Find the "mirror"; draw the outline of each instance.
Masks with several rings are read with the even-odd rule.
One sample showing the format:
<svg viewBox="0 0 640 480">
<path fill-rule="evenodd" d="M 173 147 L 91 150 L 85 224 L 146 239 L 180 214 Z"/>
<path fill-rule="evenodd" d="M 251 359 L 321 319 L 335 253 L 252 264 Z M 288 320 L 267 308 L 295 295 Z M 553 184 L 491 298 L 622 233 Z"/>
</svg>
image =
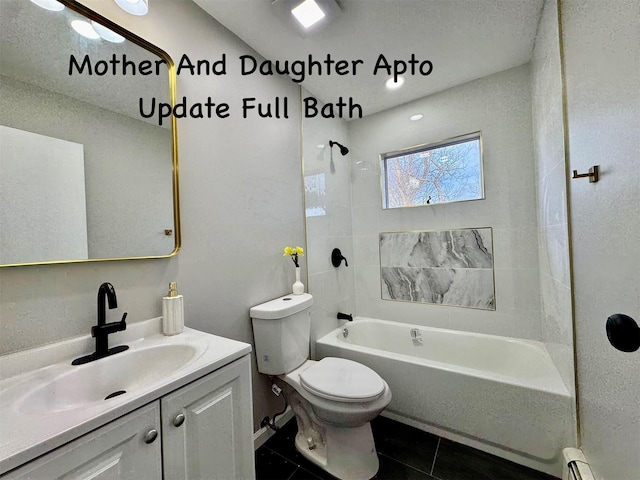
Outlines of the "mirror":
<svg viewBox="0 0 640 480">
<path fill-rule="evenodd" d="M 158 125 L 157 118 L 143 118 L 142 107 L 148 112 L 153 101 L 175 104 L 175 74 L 173 62 L 165 52 L 76 3 L 64 0 L 57 5 L 63 10 L 51 11 L 25 0 L 3 0 L 0 28 L 0 200 L 0 265 L 5 266 L 141 258 L 160 258 L 175 255 L 181 246 L 178 201 L 178 170 L 175 120 Z M 88 38 L 74 29 L 88 27 Z M 148 74 L 141 74 L 142 65 L 151 65 Z"/>
</svg>

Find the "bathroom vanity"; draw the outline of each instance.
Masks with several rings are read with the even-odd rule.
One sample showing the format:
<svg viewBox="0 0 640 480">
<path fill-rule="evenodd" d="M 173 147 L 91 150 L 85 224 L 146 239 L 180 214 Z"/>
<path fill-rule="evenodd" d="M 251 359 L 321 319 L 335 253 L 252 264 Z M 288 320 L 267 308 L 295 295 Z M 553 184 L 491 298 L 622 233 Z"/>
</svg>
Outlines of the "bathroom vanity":
<svg viewBox="0 0 640 480">
<path fill-rule="evenodd" d="M 130 324 L 127 330 L 113 335 L 112 342 L 130 345 L 127 351 L 83 365 L 71 366 L 72 359 L 93 349 L 91 336 L 81 337 L 0 358 L 0 411 L 0 473 L 2 480 L 17 479 L 59 478 L 71 473 L 78 478 L 102 477 L 124 479 L 254 478 L 250 345 L 186 328 L 182 334 L 169 337 L 161 335 L 161 318 Z"/>
</svg>

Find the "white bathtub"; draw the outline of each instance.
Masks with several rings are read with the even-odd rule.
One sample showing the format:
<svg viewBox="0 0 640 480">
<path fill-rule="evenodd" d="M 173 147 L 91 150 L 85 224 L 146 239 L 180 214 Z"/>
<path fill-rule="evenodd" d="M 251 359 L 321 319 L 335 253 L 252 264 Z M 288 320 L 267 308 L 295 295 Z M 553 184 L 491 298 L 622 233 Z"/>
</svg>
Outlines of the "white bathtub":
<svg viewBox="0 0 640 480">
<path fill-rule="evenodd" d="M 351 359 L 372 367 L 388 382 L 394 398 L 383 414 L 439 435 L 489 452 L 545 472 L 561 476 L 561 448 L 574 445 L 574 427 L 573 400 L 543 344 L 539 342 L 426 327 L 382 320 L 356 317 L 355 321 L 333 331 L 316 341 L 317 357 L 335 356 Z M 418 337 L 412 339 L 412 329 Z"/>
</svg>

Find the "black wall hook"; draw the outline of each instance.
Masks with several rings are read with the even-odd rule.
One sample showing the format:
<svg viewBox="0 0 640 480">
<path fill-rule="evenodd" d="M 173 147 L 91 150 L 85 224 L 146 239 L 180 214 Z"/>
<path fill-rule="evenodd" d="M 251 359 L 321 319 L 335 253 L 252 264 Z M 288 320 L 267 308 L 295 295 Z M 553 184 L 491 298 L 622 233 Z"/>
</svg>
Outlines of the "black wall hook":
<svg viewBox="0 0 640 480">
<path fill-rule="evenodd" d="M 342 260 L 346 261 L 345 262 L 345 266 L 348 267 L 348 263 L 346 258 L 341 253 L 340 249 L 336 248 L 334 248 L 331 255 L 331 261 L 333 266 L 338 268 L 341 264 Z"/>
<path fill-rule="evenodd" d="M 606 324 L 606 331 L 609 342 L 617 349 L 624 352 L 634 352 L 640 348 L 640 328 L 633 318 L 627 315 L 618 313 L 608 317 Z"/>
</svg>

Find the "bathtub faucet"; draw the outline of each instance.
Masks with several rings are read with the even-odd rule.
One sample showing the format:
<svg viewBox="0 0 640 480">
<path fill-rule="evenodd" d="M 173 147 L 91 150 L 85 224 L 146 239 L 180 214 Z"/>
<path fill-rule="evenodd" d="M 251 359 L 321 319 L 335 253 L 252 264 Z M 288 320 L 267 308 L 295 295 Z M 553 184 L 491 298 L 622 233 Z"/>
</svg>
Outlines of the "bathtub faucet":
<svg viewBox="0 0 640 480">
<path fill-rule="evenodd" d="M 348 267 L 348 263 L 346 258 L 341 253 L 340 249 L 336 248 L 334 248 L 331 255 L 331 261 L 333 266 L 337 268 L 341 265 L 342 261 L 343 259 L 345 263 L 345 267 Z"/>
<path fill-rule="evenodd" d="M 353 317 L 351 314 L 347 314 L 340 312 L 338 312 L 337 317 L 338 320 L 342 320 L 353 321 Z"/>
<path fill-rule="evenodd" d="M 421 335 L 421 334 L 419 330 L 420 329 L 414 328 L 412 330 L 411 328 L 410 334 L 411 338 L 415 339 L 422 336 Z"/>
</svg>

